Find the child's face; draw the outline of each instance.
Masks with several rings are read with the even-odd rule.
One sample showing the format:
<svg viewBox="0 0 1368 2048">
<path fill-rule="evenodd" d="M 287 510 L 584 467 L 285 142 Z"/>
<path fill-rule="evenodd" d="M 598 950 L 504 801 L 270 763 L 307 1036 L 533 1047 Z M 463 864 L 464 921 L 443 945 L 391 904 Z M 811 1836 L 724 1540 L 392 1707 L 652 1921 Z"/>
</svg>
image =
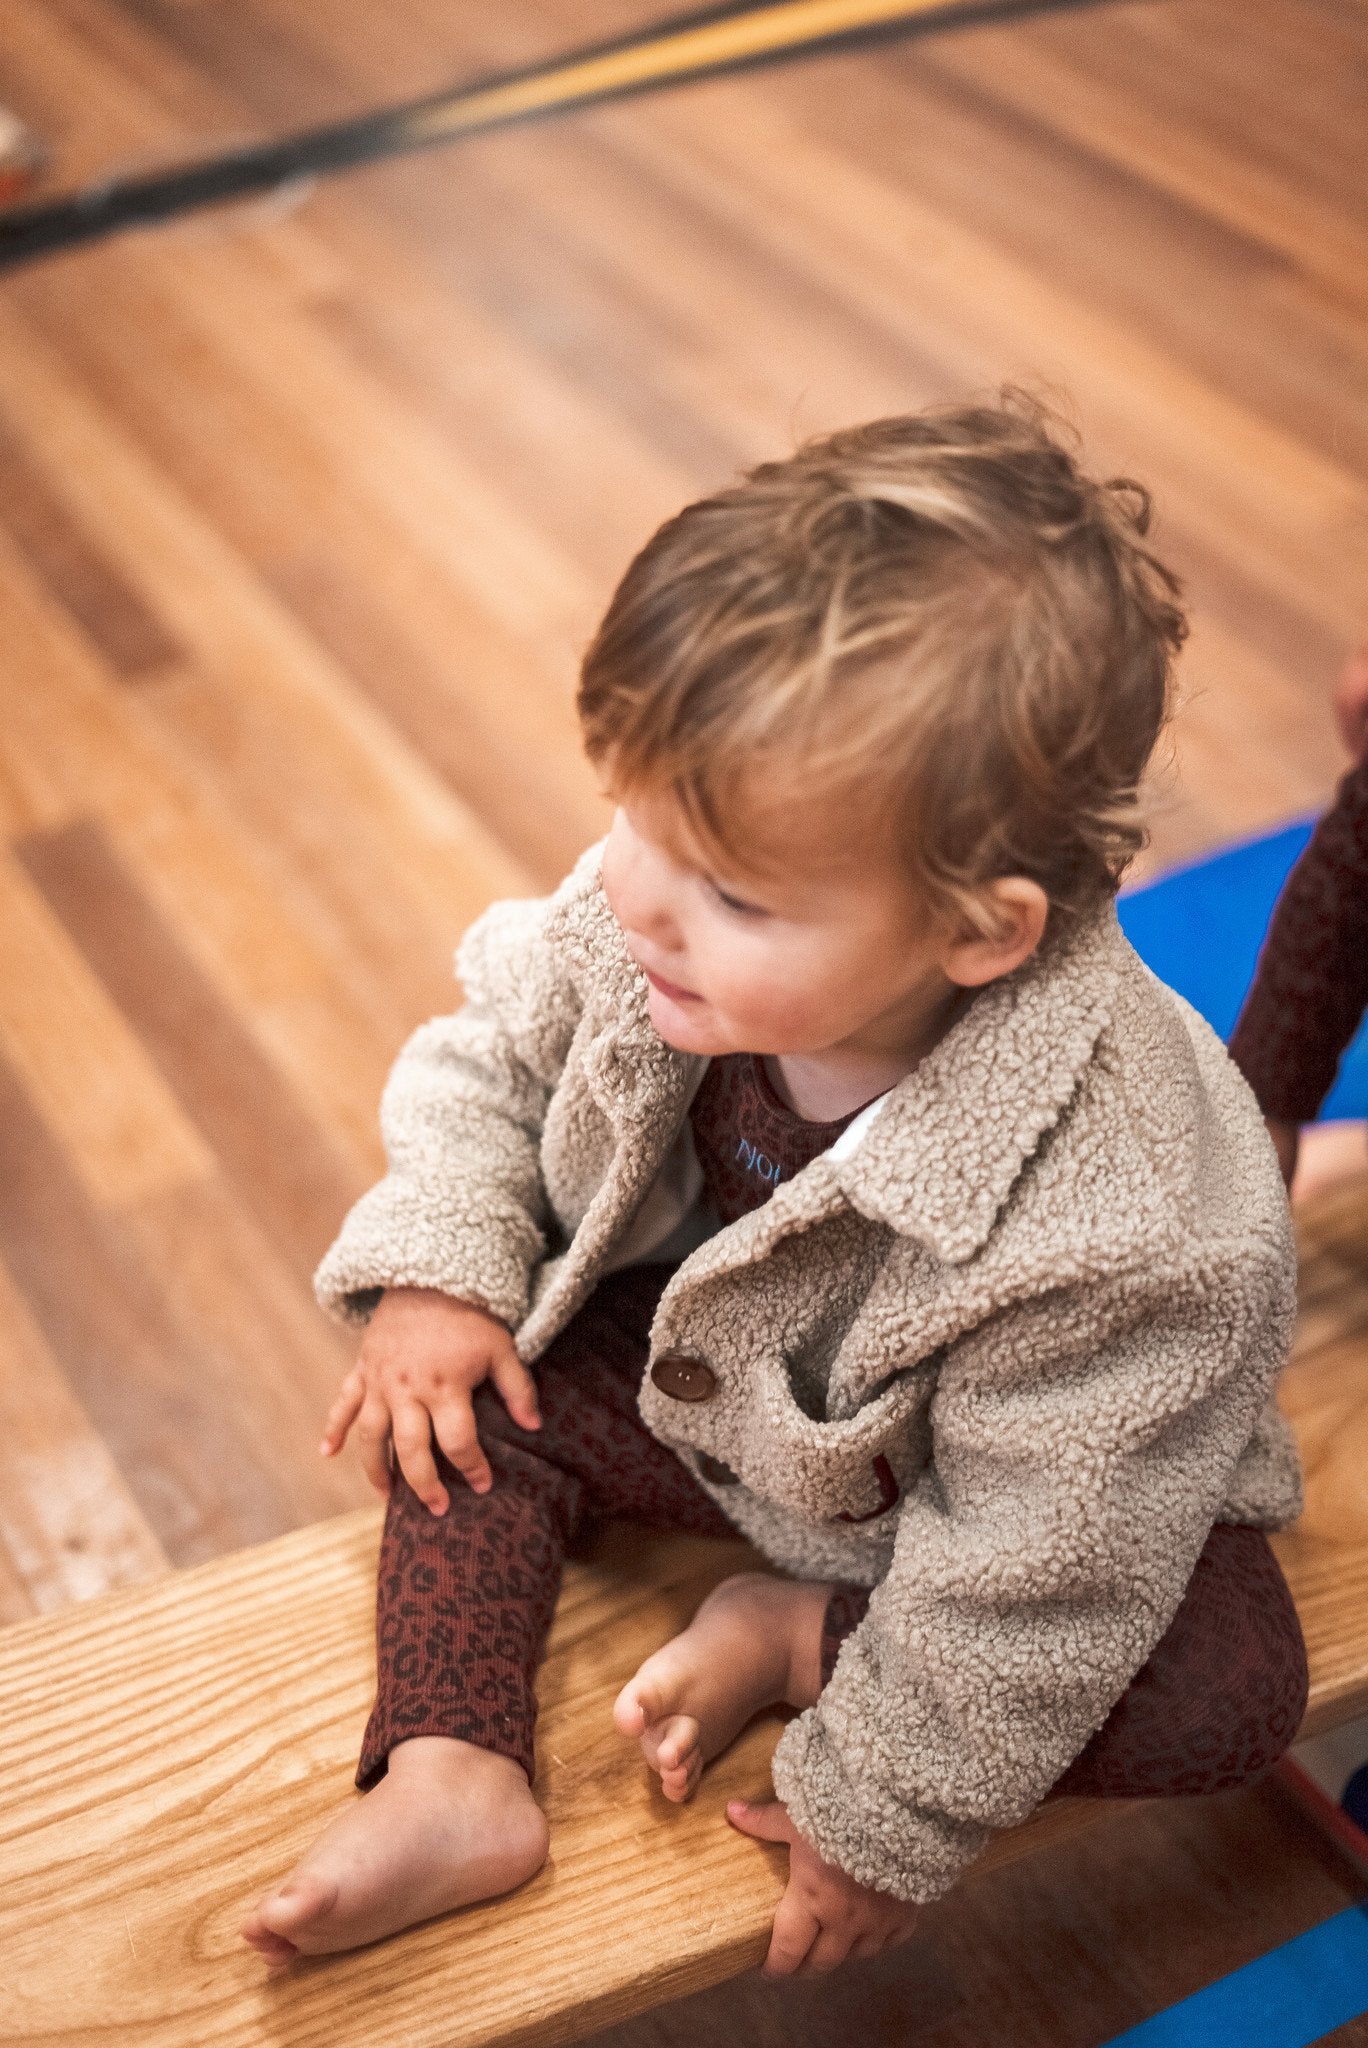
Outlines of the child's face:
<svg viewBox="0 0 1368 2048">
<path fill-rule="evenodd" d="M 928 1020 L 956 989 L 945 967 L 953 942 L 890 862 L 837 853 L 824 860 L 820 828 L 795 845 L 779 874 L 722 867 L 701 848 L 673 798 L 649 795 L 619 807 L 607 841 L 602 883 L 632 956 L 649 978 L 651 1021 L 665 1042 L 682 1051 L 713 1056 L 742 1051 L 789 1056 L 841 1051 L 918 1056 Z"/>
</svg>

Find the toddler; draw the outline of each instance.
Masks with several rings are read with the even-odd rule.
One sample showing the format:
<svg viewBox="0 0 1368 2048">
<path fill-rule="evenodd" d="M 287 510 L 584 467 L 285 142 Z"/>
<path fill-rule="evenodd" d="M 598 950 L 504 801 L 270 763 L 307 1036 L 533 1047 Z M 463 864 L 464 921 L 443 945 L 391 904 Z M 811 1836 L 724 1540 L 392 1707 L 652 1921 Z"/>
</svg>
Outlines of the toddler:
<svg viewBox="0 0 1368 2048">
<path fill-rule="evenodd" d="M 1281 1176 L 1252 1096 L 1210 1030 L 1142 966 L 1119 932 L 1112 897 L 1140 837 L 1136 790 L 1166 712 L 1171 660 L 1184 631 L 1174 582 L 1145 546 L 1145 493 L 1088 479 L 1042 412 L 1010 393 L 1002 403 L 881 421 L 818 441 L 679 513 L 631 564 L 584 662 L 580 707 L 588 749 L 618 807 L 609 834 L 548 901 L 495 905 L 459 953 L 466 1008 L 421 1029 L 399 1056 L 382 1105 L 390 1172 L 353 1210 L 317 1278 L 322 1302 L 369 1329 L 326 1428 L 329 1453 L 353 1431 L 388 1510 L 379 1574 L 378 1690 L 352 1801 L 243 1931 L 270 1960 L 347 1947 L 523 1882 L 545 1859 L 548 1832 L 533 1795 L 534 1681 L 570 1536 L 590 1514 L 750 1538 L 777 1570 L 731 1578 L 623 1689 L 613 1718 L 675 1801 L 760 1707 L 788 1703 L 770 1803 L 729 1809 L 735 1826 L 789 1847 L 789 1883 L 774 1924 L 768 1968 L 821 1970 L 905 1938 L 925 1902 L 1048 1794 L 1195 1791 L 1244 1782 L 1292 1739 L 1306 1694 L 1301 1635 L 1265 1535 L 1298 1511 L 1297 1461 L 1271 1396 L 1293 1318 L 1294 1269 Z"/>
</svg>

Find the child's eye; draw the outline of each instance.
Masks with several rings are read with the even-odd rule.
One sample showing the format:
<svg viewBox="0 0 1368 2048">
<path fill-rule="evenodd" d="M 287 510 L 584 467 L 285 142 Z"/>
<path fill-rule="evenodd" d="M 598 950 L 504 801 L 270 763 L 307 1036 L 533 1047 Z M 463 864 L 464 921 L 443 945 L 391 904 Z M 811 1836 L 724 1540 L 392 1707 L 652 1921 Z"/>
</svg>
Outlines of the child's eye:
<svg viewBox="0 0 1368 2048">
<path fill-rule="evenodd" d="M 724 906 L 743 915 L 760 916 L 765 914 L 762 907 L 734 896 L 714 882 L 713 887 L 716 897 Z"/>
</svg>

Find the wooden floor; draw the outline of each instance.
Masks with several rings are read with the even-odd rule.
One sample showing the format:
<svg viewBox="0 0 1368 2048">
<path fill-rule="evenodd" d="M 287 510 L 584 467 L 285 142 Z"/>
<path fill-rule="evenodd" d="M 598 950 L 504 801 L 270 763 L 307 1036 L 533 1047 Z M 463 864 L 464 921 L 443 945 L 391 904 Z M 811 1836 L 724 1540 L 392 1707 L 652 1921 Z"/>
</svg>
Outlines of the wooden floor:
<svg viewBox="0 0 1368 2048">
<path fill-rule="evenodd" d="M 1186 576 L 1195 618 L 1174 749 L 1153 789 L 1154 858 L 1182 856 L 1321 802 L 1341 765 L 1325 702 L 1335 664 L 1368 613 L 1368 11 L 1360 0 L 1144 0 L 702 86 L 330 183 L 299 205 L 200 219 L 0 278 L 0 1618 L 16 1619 L 289 1529 L 367 1498 L 357 1469 L 316 1459 L 317 1422 L 350 1348 L 313 1310 L 306 1279 L 347 1201 L 376 1171 L 375 1101 L 390 1057 L 414 1022 L 449 1004 L 452 943 L 491 896 L 551 883 L 602 822 L 570 714 L 576 658 L 630 552 L 685 497 L 827 425 L 1022 378 L 1065 394 L 1096 459 L 1153 485 L 1162 546 Z M 1175 1991 L 1144 1962 L 1167 1929 L 1196 1982 L 1329 1912 L 1352 1888 L 1272 1791 L 1152 1817 L 1126 1842 L 1077 1844 L 1049 1875 L 1003 1872 L 929 1943 L 843 1992 L 736 1990 L 613 2036 L 638 2048 L 745 2031 L 763 2044 L 867 2034 L 949 2044 L 987 2039 L 989 1986 L 1020 2015 L 994 2041 L 1089 2044 Z M 365 107 L 652 19 L 646 0 L 505 0 L 496 8 L 300 0 L 0 0 L 0 98 L 52 142 L 62 183 Z"/>
</svg>

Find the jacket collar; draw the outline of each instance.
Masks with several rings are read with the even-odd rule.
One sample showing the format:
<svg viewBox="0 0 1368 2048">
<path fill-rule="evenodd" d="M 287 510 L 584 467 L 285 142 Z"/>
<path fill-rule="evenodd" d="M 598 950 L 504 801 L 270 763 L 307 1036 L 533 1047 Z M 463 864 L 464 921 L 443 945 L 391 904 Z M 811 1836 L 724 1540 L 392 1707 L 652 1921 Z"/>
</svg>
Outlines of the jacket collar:
<svg viewBox="0 0 1368 2048">
<path fill-rule="evenodd" d="M 1050 941 L 1016 973 L 985 988 L 933 1052 L 886 1097 L 858 1145 L 831 1163 L 848 1198 L 860 1212 L 922 1242 L 943 1262 L 962 1263 L 983 1246 L 1023 1167 L 1073 1096 L 1111 1013 L 1128 948 L 1111 904 Z"/>
<path fill-rule="evenodd" d="M 1113 1009 L 1117 985 L 1129 950 L 1112 904 L 1052 938 L 1018 972 L 985 988 L 932 1053 L 885 1097 L 859 1142 L 846 1156 L 826 1155 L 825 1163 L 853 1207 L 904 1235 L 916 1238 L 947 1264 L 965 1262 L 983 1246 L 1026 1161 L 1070 1101 Z M 601 844 L 584 855 L 545 930 L 581 977 L 586 1016 L 600 1025 L 586 1050 L 587 1080 L 597 1100 L 616 1123 L 669 1123 L 682 1112 L 707 1062 L 665 1046 L 649 1021 L 647 980 L 632 960 L 599 882 Z"/>
<path fill-rule="evenodd" d="M 707 1064 L 705 1059 L 675 1051 L 660 1038 L 649 1018 L 649 984 L 627 950 L 622 930 L 603 893 L 600 879 L 603 842 L 585 852 L 555 903 L 545 927 L 545 937 L 570 965 L 580 986 L 585 1018 L 594 1032 L 585 1049 L 585 1077 L 592 1094 L 615 1125 L 668 1122 L 682 1111 Z"/>
</svg>

